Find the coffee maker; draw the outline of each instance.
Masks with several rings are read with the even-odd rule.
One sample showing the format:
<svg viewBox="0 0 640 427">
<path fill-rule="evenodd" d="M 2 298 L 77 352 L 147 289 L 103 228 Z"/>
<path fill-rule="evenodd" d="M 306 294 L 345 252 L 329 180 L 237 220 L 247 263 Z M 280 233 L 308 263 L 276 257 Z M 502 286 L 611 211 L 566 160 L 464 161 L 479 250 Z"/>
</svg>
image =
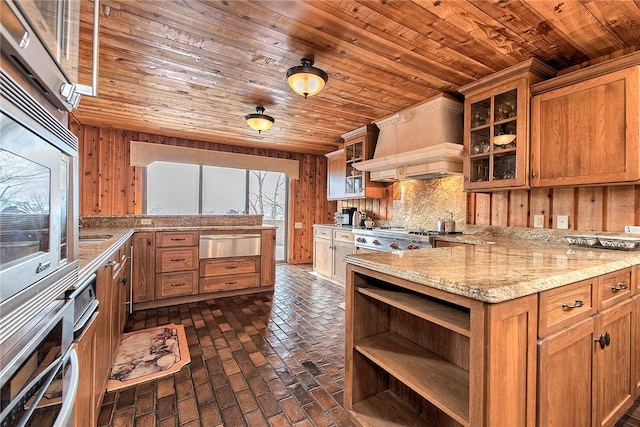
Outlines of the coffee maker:
<svg viewBox="0 0 640 427">
<path fill-rule="evenodd" d="M 342 225 L 345 226 L 352 226 L 353 224 L 353 213 L 358 209 L 354 207 L 348 207 L 346 208 L 342 208 Z"/>
</svg>

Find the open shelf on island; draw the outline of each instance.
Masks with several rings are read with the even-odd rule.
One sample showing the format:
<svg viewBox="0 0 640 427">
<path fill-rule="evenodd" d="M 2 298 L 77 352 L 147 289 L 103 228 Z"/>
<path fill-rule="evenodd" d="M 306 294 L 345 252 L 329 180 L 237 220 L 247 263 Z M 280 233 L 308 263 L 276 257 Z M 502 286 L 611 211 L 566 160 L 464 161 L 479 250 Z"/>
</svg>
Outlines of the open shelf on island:
<svg viewBox="0 0 640 427">
<path fill-rule="evenodd" d="M 388 331 L 357 340 L 355 348 L 358 352 L 379 366 L 420 395 L 453 419 L 464 426 L 469 426 L 469 372 L 417 345 L 393 332 Z"/>
<path fill-rule="evenodd" d="M 412 408 L 406 403 L 397 397 L 393 392 L 386 390 L 354 405 L 350 412 L 353 417 L 364 427 L 371 427 L 383 425 L 391 426 L 390 425 L 414 427 L 432 427 L 433 425 L 429 423 Z"/>
<path fill-rule="evenodd" d="M 394 307 L 441 326 L 467 337 L 470 337 L 470 316 L 468 311 L 457 308 L 438 302 L 429 299 L 424 296 L 410 293 L 371 287 L 360 287 L 355 288 L 358 292 Z"/>
</svg>

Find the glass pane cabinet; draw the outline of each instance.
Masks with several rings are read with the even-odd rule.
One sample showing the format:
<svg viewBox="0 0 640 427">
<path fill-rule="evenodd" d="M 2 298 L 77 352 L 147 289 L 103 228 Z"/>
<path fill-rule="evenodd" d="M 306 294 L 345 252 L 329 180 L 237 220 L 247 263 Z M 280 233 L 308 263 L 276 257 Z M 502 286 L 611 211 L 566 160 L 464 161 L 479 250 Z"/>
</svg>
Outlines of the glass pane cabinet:
<svg viewBox="0 0 640 427">
<path fill-rule="evenodd" d="M 463 87 L 458 90 L 465 95 L 465 124 L 464 141 L 465 147 L 464 170 L 465 175 L 464 186 L 467 191 L 478 191 L 528 187 L 529 153 L 529 86 L 552 76 L 554 71 L 537 60 L 529 60 L 522 63 Z"/>
<path fill-rule="evenodd" d="M 363 161 L 370 160 L 373 156 L 377 141 L 379 130 L 375 124 L 370 124 L 354 130 L 342 135 L 344 142 L 344 158 L 346 167 L 344 176 L 345 188 L 345 193 L 343 199 L 381 198 L 386 196 L 385 189 L 388 183 L 374 182 L 370 180 L 369 172 L 358 171 L 353 165 Z"/>
</svg>

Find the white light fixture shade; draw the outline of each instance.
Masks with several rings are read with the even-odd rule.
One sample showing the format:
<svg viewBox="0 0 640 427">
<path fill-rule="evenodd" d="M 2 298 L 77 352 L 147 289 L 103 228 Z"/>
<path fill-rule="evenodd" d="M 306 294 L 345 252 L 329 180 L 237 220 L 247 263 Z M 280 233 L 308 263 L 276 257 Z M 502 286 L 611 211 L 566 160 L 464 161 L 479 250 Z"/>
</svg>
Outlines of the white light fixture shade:
<svg viewBox="0 0 640 427">
<path fill-rule="evenodd" d="M 516 137 L 516 135 L 512 134 L 500 134 L 502 135 L 498 135 L 494 136 L 493 144 L 497 145 L 507 145 L 514 141 Z"/>
<path fill-rule="evenodd" d="M 302 57 L 301 66 L 294 66 L 287 70 L 286 75 L 288 83 L 293 91 L 305 97 L 312 96 L 320 92 L 324 87 L 328 79 L 328 75 L 322 70 L 313 66 L 314 60 Z"/>
<path fill-rule="evenodd" d="M 258 133 L 269 130 L 275 122 L 274 118 L 265 114 L 264 113 L 264 107 L 258 106 L 256 109 L 256 113 L 252 113 L 245 115 L 245 119 L 249 127 L 250 127 L 254 130 L 258 131 Z"/>
</svg>

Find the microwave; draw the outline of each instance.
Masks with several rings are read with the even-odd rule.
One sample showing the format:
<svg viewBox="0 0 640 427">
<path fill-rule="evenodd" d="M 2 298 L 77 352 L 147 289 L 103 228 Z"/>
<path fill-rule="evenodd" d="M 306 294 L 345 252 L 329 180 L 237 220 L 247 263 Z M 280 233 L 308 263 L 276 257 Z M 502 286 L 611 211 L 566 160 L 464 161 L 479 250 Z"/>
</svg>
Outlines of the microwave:
<svg viewBox="0 0 640 427">
<path fill-rule="evenodd" d="M 54 300 L 64 296 L 64 292 L 78 281 L 78 193 L 78 138 L 64 126 L 2 70 L 0 70 L 0 325 L 0 347 L 15 332 Z"/>
<path fill-rule="evenodd" d="M 82 3 L 78 0 L 0 0 L 0 43 L 1 51 L 10 61 L 32 84 L 34 88 L 44 95 L 55 107 L 64 111 L 71 111 L 79 105 L 81 95 L 97 96 L 98 36 L 98 0 L 94 0 L 93 65 L 93 77 L 92 86 L 78 84 L 79 54 L 80 7 Z"/>
</svg>

